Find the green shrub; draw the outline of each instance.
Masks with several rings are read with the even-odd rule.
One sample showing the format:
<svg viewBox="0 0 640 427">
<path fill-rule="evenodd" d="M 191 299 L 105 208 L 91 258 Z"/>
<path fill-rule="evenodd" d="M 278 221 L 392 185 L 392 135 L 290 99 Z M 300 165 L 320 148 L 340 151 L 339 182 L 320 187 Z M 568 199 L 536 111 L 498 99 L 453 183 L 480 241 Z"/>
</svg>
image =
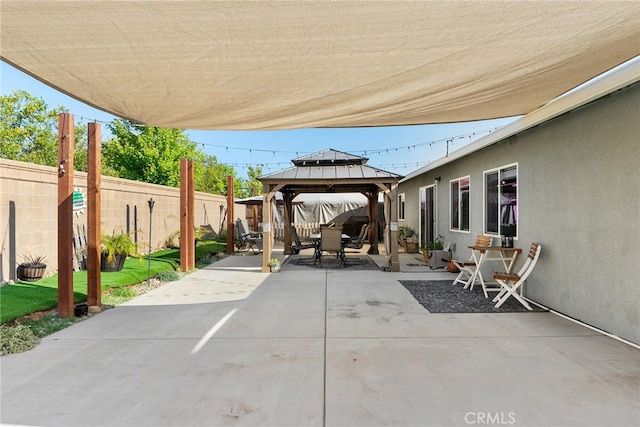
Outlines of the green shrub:
<svg viewBox="0 0 640 427">
<path fill-rule="evenodd" d="M 73 325 L 78 320 L 75 318 L 61 318 L 56 315 L 49 314 L 44 316 L 41 320 L 35 320 L 25 319 L 21 321 L 21 324 L 29 328 L 37 338 L 42 338 Z"/>
<path fill-rule="evenodd" d="M 111 290 L 110 294 L 112 297 L 123 298 L 132 298 L 138 295 L 136 293 L 132 288 L 127 286 L 122 286 L 124 287 L 118 287 Z"/>
<path fill-rule="evenodd" d="M 163 270 L 165 271 L 160 271 L 157 276 L 158 280 L 165 282 L 175 281 L 179 279 L 179 276 L 177 272 L 169 270 Z"/>
<path fill-rule="evenodd" d="M 38 339 L 29 327 L 22 325 L 12 326 L 0 325 L 0 355 L 10 354 L 23 352 L 34 348 L 38 343 Z"/>
<path fill-rule="evenodd" d="M 214 257 L 210 256 L 205 256 L 198 260 L 198 261 L 196 264 L 196 268 L 199 269 L 211 264 L 215 261 Z"/>
<path fill-rule="evenodd" d="M 106 259 L 108 263 L 114 263 L 116 255 L 137 255 L 137 244 L 132 240 L 130 235 L 125 233 L 116 234 L 114 229 L 111 235 L 103 234 L 101 238 L 102 251 L 108 255 Z"/>
</svg>

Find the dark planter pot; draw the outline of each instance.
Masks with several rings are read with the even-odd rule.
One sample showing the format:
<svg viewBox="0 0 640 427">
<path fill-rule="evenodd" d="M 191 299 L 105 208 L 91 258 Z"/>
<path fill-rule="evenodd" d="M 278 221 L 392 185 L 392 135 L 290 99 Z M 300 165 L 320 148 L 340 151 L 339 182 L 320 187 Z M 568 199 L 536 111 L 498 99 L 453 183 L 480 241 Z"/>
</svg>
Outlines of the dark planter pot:
<svg viewBox="0 0 640 427">
<path fill-rule="evenodd" d="M 34 282 L 40 279 L 44 276 L 46 269 L 46 264 L 29 265 L 21 264 L 17 268 L 16 272 L 17 274 L 17 278 L 22 281 Z"/>
<path fill-rule="evenodd" d="M 79 317 L 84 316 L 88 314 L 88 303 L 79 303 L 74 306 L 74 313 L 75 317 Z"/>
<path fill-rule="evenodd" d="M 124 265 L 125 259 L 126 261 L 127 255 L 125 254 L 116 254 L 112 262 L 111 263 L 107 261 L 107 254 L 102 252 L 101 257 L 101 272 L 116 272 L 121 271 Z"/>
</svg>

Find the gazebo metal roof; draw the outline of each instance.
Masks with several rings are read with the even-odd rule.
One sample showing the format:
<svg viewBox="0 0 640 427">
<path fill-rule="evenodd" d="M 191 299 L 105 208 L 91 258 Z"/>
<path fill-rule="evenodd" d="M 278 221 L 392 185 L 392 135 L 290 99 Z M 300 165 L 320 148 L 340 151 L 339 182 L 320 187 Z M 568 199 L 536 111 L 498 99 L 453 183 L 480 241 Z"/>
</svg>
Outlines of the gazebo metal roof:
<svg viewBox="0 0 640 427">
<path fill-rule="evenodd" d="M 354 192 L 370 191 L 371 187 L 375 187 L 381 182 L 398 182 L 403 176 L 367 165 L 367 158 L 332 149 L 326 149 L 321 151 L 293 159 L 294 166 L 269 174 L 263 175 L 258 179 L 265 183 L 286 182 L 286 188 L 299 192 L 323 192 L 327 191 Z"/>
</svg>

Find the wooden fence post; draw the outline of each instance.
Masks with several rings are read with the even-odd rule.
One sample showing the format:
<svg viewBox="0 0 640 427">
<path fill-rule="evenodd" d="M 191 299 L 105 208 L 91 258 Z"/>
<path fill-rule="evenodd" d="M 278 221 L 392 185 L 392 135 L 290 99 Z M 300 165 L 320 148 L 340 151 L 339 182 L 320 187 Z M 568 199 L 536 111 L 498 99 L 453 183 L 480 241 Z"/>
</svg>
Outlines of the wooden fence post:
<svg viewBox="0 0 640 427">
<path fill-rule="evenodd" d="M 88 162 L 87 185 L 87 278 L 88 285 L 87 294 L 87 301 L 89 306 L 101 306 L 101 249 L 100 245 L 101 233 L 101 135 L 100 124 L 94 122 L 88 124 Z"/>
<path fill-rule="evenodd" d="M 73 116 L 68 113 L 59 114 L 58 153 L 58 283 L 58 317 L 74 317 L 73 280 L 73 212 L 74 142 L 74 131 Z"/>
</svg>

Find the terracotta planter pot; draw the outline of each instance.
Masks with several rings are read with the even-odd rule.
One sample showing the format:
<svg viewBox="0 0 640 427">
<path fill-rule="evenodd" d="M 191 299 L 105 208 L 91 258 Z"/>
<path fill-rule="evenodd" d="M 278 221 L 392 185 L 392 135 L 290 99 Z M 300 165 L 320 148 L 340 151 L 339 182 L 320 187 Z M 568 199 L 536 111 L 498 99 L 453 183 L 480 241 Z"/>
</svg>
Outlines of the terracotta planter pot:
<svg viewBox="0 0 640 427">
<path fill-rule="evenodd" d="M 447 263 L 447 267 L 448 271 L 454 273 L 458 273 L 459 271 L 459 270 L 455 264 L 451 261 L 448 261 Z"/>
</svg>

